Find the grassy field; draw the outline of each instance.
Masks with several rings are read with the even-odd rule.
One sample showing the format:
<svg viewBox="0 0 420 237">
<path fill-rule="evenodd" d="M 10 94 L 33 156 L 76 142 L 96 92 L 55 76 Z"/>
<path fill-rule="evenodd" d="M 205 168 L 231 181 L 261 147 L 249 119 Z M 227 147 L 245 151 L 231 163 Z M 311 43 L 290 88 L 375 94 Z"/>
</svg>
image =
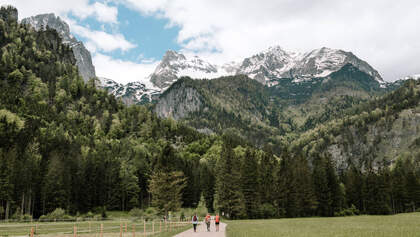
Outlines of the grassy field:
<svg viewBox="0 0 420 237">
<path fill-rule="evenodd" d="M 136 236 L 142 236 L 144 229 L 144 223 L 135 221 L 92 221 L 90 222 L 87 221 L 83 222 L 47 222 L 35 223 L 37 222 L 29 223 L 0 223 L 0 236 L 28 236 L 32 227 L 36 230 L 36 236 L 73 236 L 73 230 L 76 225 L 78 236 L 84 236 L 88 237 L 99 236 L 102 223 L 104 236 L 119 236 L 121 224 L 123 228 L 123 236 L 132 236 L 133 230 L 133 225 L 135 226 Z M 146 232 L 149 236 L 162 237 L 167 237 L 172 236 L 191 227 L 190 225 L 180 224 L 169 227 L 169 223 L 166 227 L 163 223 L 155 222 L 153 226 L 150 222 L 146 224 Z M 157 232 L 161 229 L 163 233 L 156 233 L 152 235 L 153 231 Z M 127 233 L 125 230 L 125 226 L 127 223 Z"/>
<path fill-rule="evenodd" d="M 229 221 L 227 228 L 227 237 L 249 237 L 253 236 L 268 237 L 282 236 L 287 237 L 365 237 L 420 237 L 420 213 L 411 213 L 409 214 L 401 214 L 389 216 L 358 216 L 346 217 L 318 218 L 273 219 L 271 220 L 255 220 Z"/>
</svg>

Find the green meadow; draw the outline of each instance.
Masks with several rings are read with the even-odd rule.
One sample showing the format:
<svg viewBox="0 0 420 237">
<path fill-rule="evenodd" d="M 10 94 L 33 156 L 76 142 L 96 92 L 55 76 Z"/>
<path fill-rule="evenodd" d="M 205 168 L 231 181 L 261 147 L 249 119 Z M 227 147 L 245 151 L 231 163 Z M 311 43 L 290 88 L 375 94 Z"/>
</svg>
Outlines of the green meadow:
<svg viewBox="0 0 420 237">
<path fill-rule="evenodd" d="M 253 236 L 266 237 L 275 237 L 279 236 L 286 237 L 360 237 L 400 237 L 398 236 L 411 237 L 420 236 L 420 212 L 415 213 L 403 214 L 384 216 L 379 216 L 365 215 L 361 216 L 321 218 L 320 217 L 304 218 L 260 220 L 251 220 L 229 221 L 227 228 L 227 237 L 249 237 Z"/>
</svg>

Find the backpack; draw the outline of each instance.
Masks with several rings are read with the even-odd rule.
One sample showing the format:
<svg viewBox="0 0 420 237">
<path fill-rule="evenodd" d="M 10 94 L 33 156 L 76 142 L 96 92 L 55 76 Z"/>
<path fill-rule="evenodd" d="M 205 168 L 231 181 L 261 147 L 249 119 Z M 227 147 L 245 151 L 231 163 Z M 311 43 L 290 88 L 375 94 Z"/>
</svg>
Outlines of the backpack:
<svg viewBox="0 0 420 237">
<path fill-rule="evenodd" d="M 194 222 L 197 221 L 197 216 L 194 215 L 193 220 Z"/>
</svg>

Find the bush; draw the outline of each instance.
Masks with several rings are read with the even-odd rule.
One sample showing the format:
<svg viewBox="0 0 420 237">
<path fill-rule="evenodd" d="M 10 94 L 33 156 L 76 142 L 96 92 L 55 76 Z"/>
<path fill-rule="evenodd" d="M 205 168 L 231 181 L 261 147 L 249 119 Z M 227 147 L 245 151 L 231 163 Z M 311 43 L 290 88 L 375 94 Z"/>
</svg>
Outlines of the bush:
<svg viewBox="0 0 420 237">
<path fill-rule="evenodd" d="M 85 219 L 83 220 L 86 220 L 93 219 L 94 218 L 94 214 L 93 213 L 89 211 L 89 212 L 81 216 Z"/>
<path fill-rule="evenodd" d="M 276 215 L 276 211 L 277 211 L 275 207 L 272 204 L 266 203 L 262 205 L 261 205 L 259 210 L 260 214 L 261 217 L 266 219 L 275 217 Z"/>
<path fill-rule="evenodd" d="M 150 207 L 146 209 L 144 213 L 144 218 L 147 222 L 147 220 L 151 220 L 156 218 L 158 213 L 157 209 L 153 208 L 154 207 Z"/>
<path fill-rule="evenodd" d="M 21 219 L 21 220 L 26 221 L 31 221 L 32 219 L 32 215 L 26 214 L 24 214 Z"/>
<path fill-rule="evenodd" d="M 102 207 L 98 207 L 94 208 L 94 213 L 96 214 L 100 214 L 102 218 L 102 219 L 106 219 L 107 218 L 106 207 L 104 206 Z"/>
<path fill-rule="evenodd" d="M 11 217 L 11 219 L 19 221 L 22 219 L 21 213 L 21 209 L 18 207 L 15 212 Z"/>
<path fill-rule="evenodd" d="M 39 221 L 43 222 L 54 221 L 68 221 L 75 220 L 76 218 L 67 214 L 66 213 L 64 209 L 60 208 L 56 208 L 55 210 L 51 212 L 46 215 L 42 215 L 39 219 Z"/>
<path fill-rule="evenodd" d="M 360 213 L 360 212 L 352 203 L 352 206 L 350 208 L 344 209 L 343 210 L 339 212 L 335 212 L 334 215 L 335 216 L 350 216 L 359 215 Z"/>
<path fill-rule="evenodd" d="M 130 210 L 129 214 L 130 216 L 139 218 L 143 216 L 143 211 L 141 209 L 137 208 L 134 208 Z"/>
<path fill-rule="evenodd" d="M 41 222 L 45 222 L 49 221 L 47 216 L 46 215 L 42 215 L 39 217 L 39 221 Z"/>
<path fill-rule="evenodd" d="M 65 210 L 61 208 L 56 208 L 55 210 L 47 215 L 48 219 L 53 220 L 60 220 L 64 219 L 65 214 Z"/>
</svg>

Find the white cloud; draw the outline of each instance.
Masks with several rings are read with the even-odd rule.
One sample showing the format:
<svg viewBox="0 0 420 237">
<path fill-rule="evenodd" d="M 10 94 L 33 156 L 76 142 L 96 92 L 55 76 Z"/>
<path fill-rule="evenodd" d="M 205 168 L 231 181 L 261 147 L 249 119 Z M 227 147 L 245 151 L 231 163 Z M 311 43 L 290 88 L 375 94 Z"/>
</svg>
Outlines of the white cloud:
<svg viewBox="0 0 420 237">
<path fill-rule="evenodd" d="M 93 62 L 95 66 L 97 76 L 109 78 L 124 84 L 129 82 L 136 81 L 140 81 L 144 83 L 149 87 L 151 87 L 150 82 L 146 81 L 145 82 L 145 78 L 151 74 L 159 63 L 155 61 L 151 62 L 147 62 L 137 63 L 129 61 L 114 59 L 108 56 L 103 54 L 98 53 L 93 56 Z"/>
<path fill-rule="evenodd" d="M 383 0 L 355 0 L 351 1 L 319 0 L 308 1 L 298 0 L 211 0 L 154 0 L 124 0 L 126 5 L 136 9 L 143 14 L 169 19 L 171 25 L 178 25 L 181 29 L 178 36 L 178 41 L 183 47 L 184 52 L 195 52 L 202 56 L 221 62 L 239 59 L 258 52 L 273 45 L 280 45 L 284 48 L 292 50 L 304 51 L 325 46 L 351 51 L 377 68 L 386 80 L 394 80 L 407 74 L 412 74 L 420 71 L 420 62 L 417 55 L 420 55 L 420 33 L 418 24 L 420 20 L 420 1 L 414 0 L 399 1 Z"/>
<path fill-rule="evenodd" d="M 105 4 L 99 2 L 95 2 L 93 5 L 93 11 L 98 21 L 103 22 L 113 23 L 117 23 L 118 9 L 115 7 L 111 7 Z"/>
<path fill-rule="evenodd" d="M 98 49 L 105 52 L 109 52 L 113 51 L 118 50 L 126 51 L 136 47 L 136 45 L 126 40 L 124 36 L 118 33 L 114 34 L 110 34 L 106 32 L 102 31 L 92 30 L 86 27 L 81 26 L 69 19 L 66 19 L 70 26 L 71 32 L 76 34 L 87 39 L 85 42 L 87 47 L 92 53 L 97 51 Z"/>
<path fill-rule="evenodd" d="M 50 13 L 54 13 L 63 17 L 65 17 L 69 12 L 76 16 L 83 19 L 89 16 L 95 17 L 95 19 L 101 22 L 108 23 L 117 23 L 118 10 L 115 6 L 111 6 L 105 3 L 97 2 L 90 4 L 88 0 L 20 0 L 1 0 L 0 3 L 1 5 L 5 4 L 12 5 L 18 8 L 19 12 L 19 17 L 22 18 L 28 17 L 39 14 Z"/>
</svg>

